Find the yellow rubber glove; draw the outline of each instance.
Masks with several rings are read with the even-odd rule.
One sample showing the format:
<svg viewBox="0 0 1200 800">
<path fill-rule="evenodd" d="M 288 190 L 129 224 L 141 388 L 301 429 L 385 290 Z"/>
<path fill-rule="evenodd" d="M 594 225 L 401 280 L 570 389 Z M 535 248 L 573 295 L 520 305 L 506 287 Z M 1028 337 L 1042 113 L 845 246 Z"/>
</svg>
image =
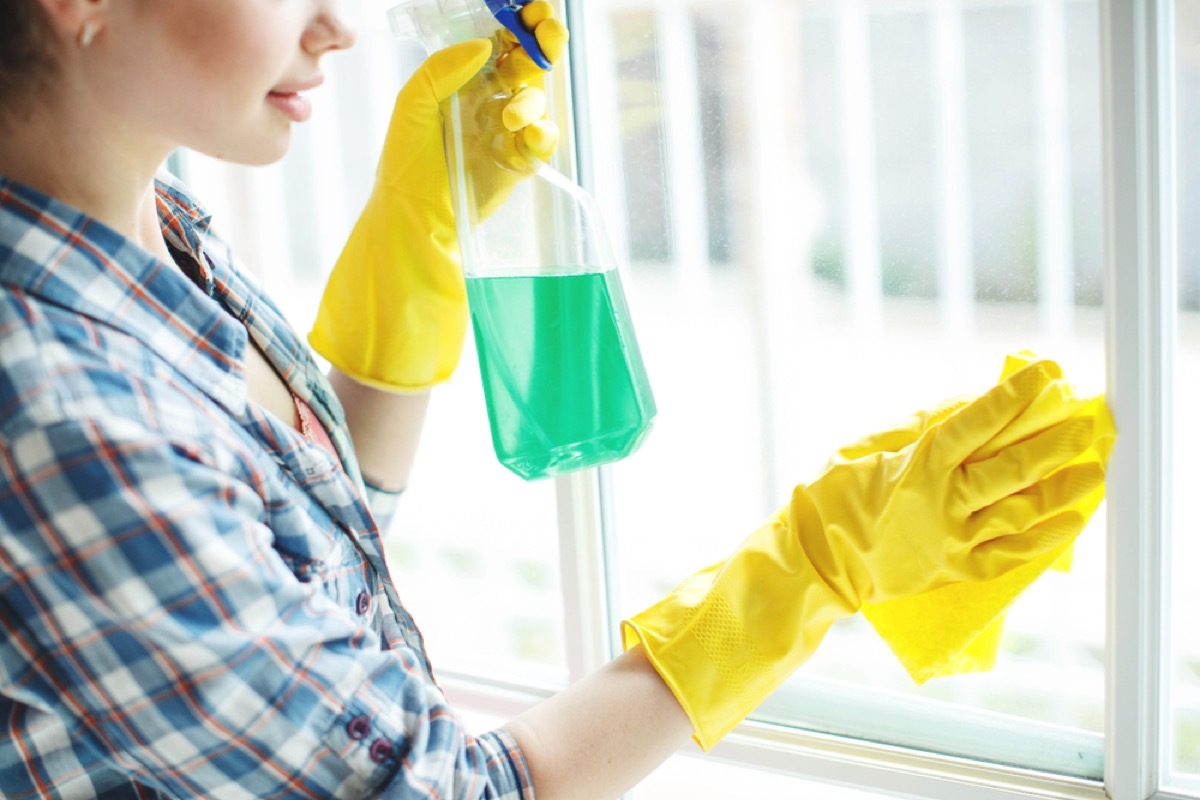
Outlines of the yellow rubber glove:
<svg viewBox="0 0 1200 800">
<path fill-rule="evenodd" d="M 810 484 L 795 487 L 790 503 L 773 519 L 753 533 L 729 559 L 694 574 L 662 600 L 621 625 L 625 648 L 640 644 L 690 718 L 700 747 L 709 749 L 811 655 L 834 620 L 854 614 L 864 603 L 880 603 L 949 585 L 995 578 L 1060 545 L 1079 531 L 1087 520 L 1073 505 L 1103 483 L 1103 467 L 1094 463 L 1064 467 L 1093 443 L 1091 420 L 1071 418 L 1071 406 L 1057 403 L 1062 371 L 1051 361 L 1037 361 L 1014 373 L 978 399 L 918 416 L 923 432 L 904 448 L 835 461 Z M 972 462 L 971 456 L 1019 420 L 1033 434 L 999 449 L 992 457 Z"/>
<path fill-rule="evenodd" d="M 863 604 L 862 613 L 918 685 L 934 677 L 987 670 L 994 666 L 1001 646 L 1006 610 L 1046 569 L 1068 570 L 1071 563 L 1074 536 L 1061 545 L 992 580 L 951 585 L 933 591 L 880 604 Z M 1037 432 L 1042 407 L 1071 408 L 1073 418 L 1089 418 L 1093 426 L 1093 444 L 1070 464 L 1094 462 L 1105 466 L 1116 435 L 1112 420 L 1102 396 L 1084 397 L 1063 380 L 1054 383 L 1057 392 L 1045 392 L 1017 419 L 972 456 L 971 462 L 988 458 L 1007 445 Z M 876 450 L 897 450 L 916 440 L 925 428 L 919 421 L 911 419 L 908 423 L 839 451 L 834 460 L 860 457 Z M 1074 508 L 1086 518 L 1092 516 L 1103 496 L 1103 485 L 1078 500 Z M 1031 353 L 1023 352 L 1008 356 L 1001 374 L 1001 380 L 1035 360 Z"/>
<path fill-rule="evenodd" d="M 500 50 L 486 80 L 476 78 L 493 53 L 493 43 L 485 38 L 467 41 L 432 54 L 406 83 L 397 96 L 371 194 L 329 278 L 309 338 L 310 345 L 339 370 L 362 383 L 390 391 L 422 391 L 449 378 L 459 362 L 468 314 L 448 178 L 441 104 L 465 86 L 475 91 L 462 99 L 471 106 L 495 108 L 505 132 L 477 140 L 482 151 L 473 168 L 503 175 L 505 180 L 483 180 L 497 197 L 521 178 L 521 172 L 504 162 L 526 151 L 547 159 L 557 145 L 557 128 L 539 117 L 545 113 L 544 95 L 539 105 L 541 75 L 527 74 L 522 59 L 541 72 L 514 42 L 497 34 Z M 523 16 L 551 61 L 561 56 L 567 39 L 564 26 L 550 15 L 548 4 L 540 0 L 527 6 Z M 503 71 L 507 93 L 495 89 Z"/>
</svg>

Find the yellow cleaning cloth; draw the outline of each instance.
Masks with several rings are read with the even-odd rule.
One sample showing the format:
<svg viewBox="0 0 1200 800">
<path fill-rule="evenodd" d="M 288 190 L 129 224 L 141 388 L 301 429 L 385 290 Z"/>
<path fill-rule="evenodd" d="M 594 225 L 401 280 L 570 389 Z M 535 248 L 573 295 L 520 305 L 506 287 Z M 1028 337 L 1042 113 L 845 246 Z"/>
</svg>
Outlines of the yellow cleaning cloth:
<svg viewBox="0 0 1200 800">
<path fill-rule="evenodd" d="M 952 584 L 923 594 L 876 604 L 865 604 L 861 610 L 916 683 L 923 684 L 931 678 L 991 669 L 994 665 L 1002 637 L 1005 612 L 1012 602 L 1049 568 L 1068 570 L 1073 552 L 1073 540 L 995 579 L 987 582 Z M 1057 394 L 1044 394 L 1040 401 L 1069 404 L 1078 407 L 1071 416 L 1092 418 L 1096 444 L 1069 464 L 1093 462 L 1105 466 L 1115 438 L 1115 428 L 1103 397 L 1077 398 L 1072 386 L 1060 380 Z M 1022 425 L 1022 419 L 1037 420 L 1039 409 L 1032 407 L 972 457 L 974 461 L 987 458 L 1003 447 L 1036 431 Z M 1102 485 L 1071 508 L 1087 519 L 1094 513 L 1103 498 Z M 1035 359 L 1031 354 L 1024 352 L 1007 357 L 1001 380 Z"/>
</svg>

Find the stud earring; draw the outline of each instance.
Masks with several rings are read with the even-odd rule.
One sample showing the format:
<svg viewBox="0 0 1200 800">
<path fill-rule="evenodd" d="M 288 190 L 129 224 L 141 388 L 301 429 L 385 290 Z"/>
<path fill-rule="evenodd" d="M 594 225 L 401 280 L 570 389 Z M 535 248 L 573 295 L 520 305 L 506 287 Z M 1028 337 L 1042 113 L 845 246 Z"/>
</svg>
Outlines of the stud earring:
<svg viewBox="0 0 1200 800">
<path fill-rule="evenodd" d="M 86 49 L 94 40 L 99 30 L 97 23 L 91 20 L 87 20 L 83 24 L 79 32 L 77 39 L 79 46 Z"/>
</svg>

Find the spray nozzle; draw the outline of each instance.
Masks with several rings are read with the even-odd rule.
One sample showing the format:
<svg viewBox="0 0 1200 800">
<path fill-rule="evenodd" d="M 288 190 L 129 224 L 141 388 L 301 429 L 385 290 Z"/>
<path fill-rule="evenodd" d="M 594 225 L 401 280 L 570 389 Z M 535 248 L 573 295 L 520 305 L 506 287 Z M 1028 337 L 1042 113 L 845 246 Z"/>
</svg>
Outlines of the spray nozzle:
<svg viewBox="0 0 1200 800">
<path fill-rule="evenodd" d="M 532 31 L 526 28 L 520 17 L 520 11 L 523 6 L 528 4 L 532 0 L 486 0 L 488 8 L 499 23 L 515 35 L 522 46 L 534 62 L 543 70 L 549 70 L 551 66 Z"/>
</svg>

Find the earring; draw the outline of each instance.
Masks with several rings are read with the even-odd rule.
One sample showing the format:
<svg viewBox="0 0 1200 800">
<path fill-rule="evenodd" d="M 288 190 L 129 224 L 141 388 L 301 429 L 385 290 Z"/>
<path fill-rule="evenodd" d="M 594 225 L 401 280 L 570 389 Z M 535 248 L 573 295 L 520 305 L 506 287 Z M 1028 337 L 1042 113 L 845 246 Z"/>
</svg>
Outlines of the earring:
<svg viewBox="0 0 1200 800">
<path fill-rule="evenodd" d="M 79 46 L 86 49 L 94 40 L 98 32 L 99 28 L 98 24 L 92 20 L 86 20 L 78 33 L 77 41 Z"/>
</svg>

